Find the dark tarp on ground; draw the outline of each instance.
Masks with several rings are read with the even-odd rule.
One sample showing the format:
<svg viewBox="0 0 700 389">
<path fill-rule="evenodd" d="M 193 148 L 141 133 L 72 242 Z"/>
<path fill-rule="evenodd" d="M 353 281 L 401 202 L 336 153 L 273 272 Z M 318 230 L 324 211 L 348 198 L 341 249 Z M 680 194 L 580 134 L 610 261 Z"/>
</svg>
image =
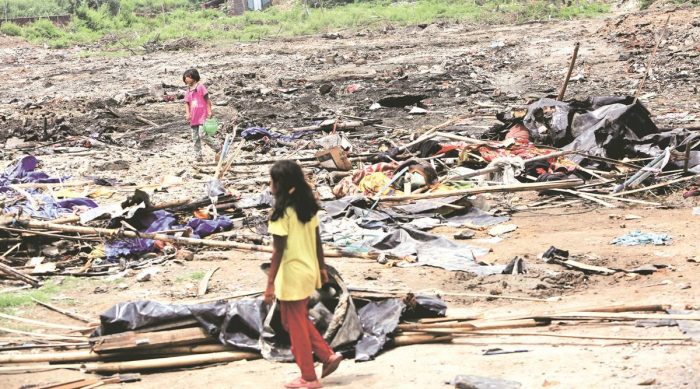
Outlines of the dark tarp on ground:
<svg viewBox="0 0 700 389">
<path fill-rule="evenodd" d="M 119 303 L 100 315 L 101 325 L 90 337 L 96 337 L 130 331 L 187 319 L 196 319 L 204 329 L 221 343 L 237 347 L 259 351 L 267 360 L 284 361 L 293 361 L 287 334 L 282 328 L 278 309 L 270 313 L 260 297 L 227 302 L 223 301 L 208 304 L 186 305 L 169 305 L 151 301 Z M 446 305 L 438 298 L 427 296 L 412 296 L 408 309 L 402 300 L 396 299 L 368 303 L 358 313 L 347 289 L 335 270 L 328 268 L 332 281 L 310 299 L 310 316 L 319 330 L 334 349 L 349 351 L 355 344 L 354 351 L 362 360 L 370 359 L 379 352 L 387 341 L 387 335 L 394 331 L 402 318 L 412 318 L 445 316 Z"/>
<path fill-rule="evenodd" d="M 574 100 L 564 102 L 546 98 L 541 99 L 529 105 L 527 114 L 522 120 L 530 135 L 530 142 L 549 145 L 569 150 L 575 149 L 591 155 L 616 159 L 627 157 L 644 157 L 657 156 L 664 148 L 678 146 L 692 135 L 690 131 L 679 129 L 661 132 L 654 123 L 648 110 L 636 98 L 629 96 L 597 96 L 582 101 Z M 502 139 L 510 127 L 519 122 L 519 119 L 507 118 L 507 114 L 499 114 L 498 118 L 503 121 L 505 125 L 494 127 L 490 134 Z M 696 172 L 700 171 L 700 151 L 692 151 L 689 166 L 692 171 Z M 567 157 L 575 162 L 586 164 L 585 157 L 576 155 Z"/>
<path fill-rule="evenodd" d="M 289 338 L 282 328 L 278 309 L 270 313 L 261 298 L 191 305 L 170 305 L 149 301 L 118 303 L 100 315 L 101 325 L 90 337 L 96 337 L 130 331 L 187 319 L 196 319 L 206 331 L 223 344 L 260 351 L 266 359 L 278 361 L 292 361 L 293 357 L 289 348 Z M 399 299 L 386 300 L 391 302 L 369 303 L 358 313 L 348 290 L 336 270 L 329 266 L 329 275 L 332 281 L 310 298 L 310 316 L 319 330 L 334 349 L 347 350 L 361 337 L 368 339 L 356 345 L 355 352 L 367 358 L 373 357 L 386 342 L 386 335 L 394 330 L 404 312 L 410 318 L 444 316 L 446 307 L 439 298 L 426 296 L 414 296 L 409 309 L 405 310 L 405 304 Z"/>
</svg>

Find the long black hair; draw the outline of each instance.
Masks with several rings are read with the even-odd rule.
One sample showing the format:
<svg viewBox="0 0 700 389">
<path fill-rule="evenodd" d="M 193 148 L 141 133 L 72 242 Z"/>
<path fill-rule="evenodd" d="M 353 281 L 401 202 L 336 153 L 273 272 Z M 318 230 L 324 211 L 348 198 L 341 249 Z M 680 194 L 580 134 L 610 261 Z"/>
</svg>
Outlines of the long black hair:
<svg viewBox="0 0 700 389">
<path fill-rule="evenodd" d="M 182 77 L 184 82 L 186 77 L 188 76 L 192 78 L 193 80 L 197 82 L 200 81 L 200 76 L 198 70 L 194 68 L 190 68 L 192 69 L 189 69 L 184 72 Z"/>
<path fill-rule="evenodd" d="M 305 223 L 309 222 L 316 214 L 320 208 L 315 198 L 309 185 L 306 181 L 301 168 L 296 162 L 289 160 L 282 160 L 274 163 L 270 170 L 270 176 L 276 188 L 276 193 L 274 193 L 274 208 L 270 220 L 275 221 L 283 216 L 287 207 L 293 207 L 300 222 Z"/>
</svg>

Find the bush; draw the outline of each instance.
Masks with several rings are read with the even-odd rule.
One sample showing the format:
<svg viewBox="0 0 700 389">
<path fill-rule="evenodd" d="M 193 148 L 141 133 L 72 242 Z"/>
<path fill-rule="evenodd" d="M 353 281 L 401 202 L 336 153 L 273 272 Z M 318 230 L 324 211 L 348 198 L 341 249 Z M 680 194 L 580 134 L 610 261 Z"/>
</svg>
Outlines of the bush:
<svg viewBox="0 0 700 389">
<path fill-rule="evenodd" d="M 31 40 L 44 40 L 58 38 L 64 35 L 62 31 L 57 28 L 50 20 L 46 19 L 40 19 L 25 28 L 23 36 Z"/>
<path fill-rule="evenodd" d="M 18 25 L 14 23 L 10 22 L 5 22 L 7 23 L 3 23 L 0 27 L 0 32 L 5 35 L 12 36 L 20 36 L 22 33 L 22 28 Z"/>
</svg>

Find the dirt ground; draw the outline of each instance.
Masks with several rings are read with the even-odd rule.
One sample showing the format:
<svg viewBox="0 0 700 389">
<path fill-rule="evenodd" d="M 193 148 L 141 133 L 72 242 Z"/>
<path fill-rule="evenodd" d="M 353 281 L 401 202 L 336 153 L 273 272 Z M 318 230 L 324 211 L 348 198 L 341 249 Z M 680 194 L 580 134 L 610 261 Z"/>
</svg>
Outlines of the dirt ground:
<svg viewBox="0 0 700 389">
<path fill-rule="evenodd" d="M 43 117 L 48 117 L 50 131 L 23 141 L 49 142 L 64 136 L 100 132 L 99 138 L 136 128 L 135 115 L 159 123 L 176 123 L 166 131 L 141 133 L 116 146 L 78 153 L 38 153 L 44 171 L 81 177 L 98 176 L 141 185 L 157 183 L 165 176 L 177 175 L 189 184 L 154 193 L 154 203 L 200 194 L 202 176 L 214 168 L 194 164 L 182 104 L 143 97 L 126 99 L 123 92 L 160 87 L 157 93 L 177 94 L 184 68 L 199 67 L 216 103 L 214 110 L 224 120 L 282 128 L 301 127 L 325 111 L 379 119 L 402 135 L 468 112 L 471 118 L 462 124 L 477 131 L 495 123 L 495 111 L 558 91 L 575 42 L 580 42 L 579 61 L 566 97 L 633 93 L 657 32 L 670 14 L 667 40 L 660 46 L 655 68 L 640 97 L 661 128 L 700 126 L 700 8 L 615 14 L 602 19 L 532 23 L 514 26 L 431 25 L 426 27 L 396 28 L 381 32 L 343 32 L 338 40 L 312 37 L 116 57 L 85 54 L 84 49 L 48 50 L 0 37 L 0 77 L 21 86 L 0 98 L 3 138 L 20 137 L 16 124 L 26 119 L 25 128 L 37 132 Z M 669 304 L 678 309 L 700 304 L 700 233 L 692 207 L 700 207 L 700 197 L 682 198 L 677 186 L 674 193 L 639 198 L 664 204 L 660 208 L 620 203 L 616 209 L 592 204 L 514 212 L 510 222 L 519 228 L 493 243 L 485 231 L 478 231 L 472 243 L 493 249 L 482 261 L 504 265 L 517 255 L 526 259 L 527 274 L 483 276 L 426 267 L 389 267 L 364 259 L 328 258 L 351 286 L 382 289 L 441 290 L 449 307 L 448 313 L 471 313 L 492 317 L 530 312 L 560 311 L 612 304 Z M 411 346 L 385 351 L 368 363 L 344 362 L 336 374 L 323 381 L 325 387 L 410 388 L 442 387 L 459 373 L 517 380 L 525 388 L 629 388 L 645 383 L 662 388 L 700 388 L 700 351 L 696 342 L 649 342 L 573 339 L 523 336 L 462 337 L 449 344 Z M 200 250 L 192 262 L 166 262 L 150 282 L 136 282 L 133 272 L 120 279 L 87 278 L 74 281 L 55 298 L 56 305 L 64 302 L 77 312 L 95 317 L 117 302 L 144 299 L 178 303 L 196 300 L 197 274 L 218 267 L 206 297 L 261 290 L 266 279 L 258 266 L 269 258 L 263 253 Z M 142 375 L 142 381 L 127 387 L 277 388 L 297 374 L 295 365 L 255 360 L 194 369 Z M 587 275 L 543 262 L 537 257 L 553 245 L 602 266 L 626 269 L 649 264 L 666 265 L 651 275 Z M 623 323 L 599 323 L 591 325 L 557 325 L 545 330 L 563 334 L 641 337 L 684 337 L 677 327 L 642 328 Z M 427 94 L 428 115 L 415 117 L 398 108 L 369 112 L 369 106 L 383 96 L 398 92 Z M 10 388 L 84 376 L 78 371 L 60 370 L 30 374 L 0 375 L 0 386 Z M 635 230 L 671 235 L 669 245 L 621 247 L 610 244 L 611 239 Z M 535 193 L 485 195 L 492 206 L 513 209 L 537 200 Z M 266 184 L 265 166 L 235 168 L 239 175 L 230 181 L 244 188 Z M 66 324 L 68 319 L 39 307 L 23 308 L 18 315 Z M 550 299 L 545 302 L 459 297 L 449 293 L 478 293 Z M 96 102 L 122 98 L 120 119 L 105 113 Z M 496 347 L 527 352 L 486 356 L 482 351 Z M 393 136 L 389 130 L 368 128 L 374 139 Z M 126 170 L 109 170 L 104 163 L 126 160 Z M 2 156 L 6 164 L 20 153 L 5 147 Z M 449 237 L 460 231 L 442 226 L 434 231 Z M 333 86 L 329 94 L 321 94 L 318 90 L 324 83 Z M 357 93 L 347 93 L 350 84 L 360 85 Z M 272 149 L 265 158 L 285 156 Z M 111 200 L 128 194 L 116 191 Z"/>
</svg>

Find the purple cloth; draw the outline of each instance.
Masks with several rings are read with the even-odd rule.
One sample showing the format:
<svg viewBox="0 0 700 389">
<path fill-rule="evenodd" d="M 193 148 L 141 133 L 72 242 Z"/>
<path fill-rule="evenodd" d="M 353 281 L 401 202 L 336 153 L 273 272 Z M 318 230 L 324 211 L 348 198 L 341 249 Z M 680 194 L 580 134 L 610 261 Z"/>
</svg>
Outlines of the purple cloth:
<svg viewBox="0 0 700 389">
<path fill-rule="evenodd" d="M 0 192 L 4 192 L 9 190 L 8 185 L 22 183 L 58 183 L 62 179 L 49 177 L 46 173 L 34 171 L 39 163 L 35 157 L 30 155 L 22 157 L 0 175 Z"/>
<path fill-rule="evenodd" d="M 93 200 L 86 198 L 73 198 L 56 201 L 50 196 L 43 194 L 36 194 L 32 196 L 37 201 L 38 209 L 33 209 L 27 200 L 17 205 L 5 208 L 3 212 L 10 213 L 17 213 L 20 209 L 22 214 L 29 215 L 34 218 L 47 219 L 55 219 L 64 214 L 73 212 L 76 207 L 84 207 L 93 208 L 98 206 Z"/>
<path fill-rule="evenodd" d="M 215 220 L 207 220 L 196 218 L 194 218 L 188 221 L 187 226 L 191 228 L 195 234 L 201 238 L 203 238 L 217 232 L 225 231 L 231 229 L 233 225 L 232 221 L 228 218 L 224 216 L 220 216 Z"/>
<path fill-rule="evenodd" d="M 105 243 L 105 254 L 108 259 L 129 255 L 138 255 L 153 251 L 155 243 L 155 241 L 150 239 L 136 238 L 119 238 L 110 240 Z M 129 220 L 129 224 L 142 231 L 151 233 L 161 231 L 173 229 L 177 222 L 174 215 L 166 211 L 160 210 L 139 215 Z"/>
<path fill-rule="evenodd" d="M 129 224 L 141 231 L 150 233 L 174 229 L 182 228 L 182 226 L 178 225 L 175 216 L 167 211 L 160 210 L 139 215 L 129 220 Z M 108 259 L 112 259 L 120 256 L 133 255 L 138 255 L 153 251 L 155 243 L 155 241 L 150 239 L 134 238 L 120 238 L 107 241 L 105 245 L 105 251 Z M 214 233 L 231 229 L 233 225 L 232 221 L 225 216 L 221 216 L 215 220 L 206 220 L 195 218 L 189 220 L 186 226 L 193 230 L 194 237 L 204 238 Z"/>
</svg>

